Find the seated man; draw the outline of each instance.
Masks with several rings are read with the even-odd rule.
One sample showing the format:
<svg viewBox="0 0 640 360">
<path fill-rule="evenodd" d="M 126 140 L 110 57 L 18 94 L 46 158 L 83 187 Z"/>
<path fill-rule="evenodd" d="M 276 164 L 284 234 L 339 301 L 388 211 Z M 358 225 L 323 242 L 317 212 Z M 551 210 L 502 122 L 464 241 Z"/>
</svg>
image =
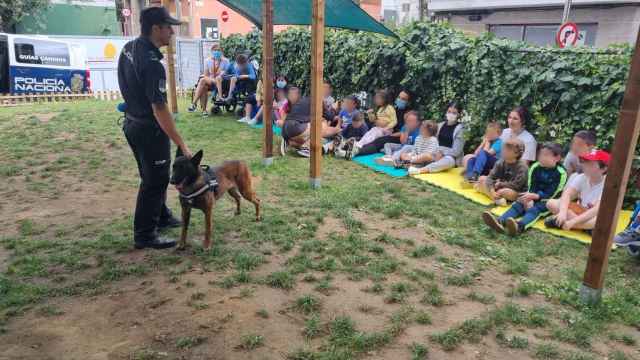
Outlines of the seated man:
<svg viewBox="0 0 640 360">
<path fill-rule="evenodd" d="M 198 100 L 200 101 L 200 104 L 203 111 L 203 115 L 207 115 L 206 107 L 208 98 L 208 93 L 216 84 L 218 97 L 220 97 L 222 93 L 222 81 L 218 82 L 218 79 L 222 80 L 223 74 L 228 70 L 230 63 L 228 59 L 223 54 L 221 50 L 220 45 L 216 43 L 211 48 L 211 55 L 205 62 L 205 70 L 203 75 L 199 80 L 193 96 L 193 103 L 189 106 L 188 111 L 193 113 L 196 109 Z"/>
<path fill-rule="evenodd" d="M 229 91 L 225 101 L 229 102 L 233 98 L 234 92 L 238 91 L 240 92 L 245 91 L 249 92 L 255 90 L 257 78 L 256 72 L 252 64 L 248 60 L 247 55 L 241 54 L 237 56 L 234 64 L 228 68 L 226 75 L 230 80 Z M 222 88 L 222 78 L 216 81 L 220 89 Z"/>
</svg>

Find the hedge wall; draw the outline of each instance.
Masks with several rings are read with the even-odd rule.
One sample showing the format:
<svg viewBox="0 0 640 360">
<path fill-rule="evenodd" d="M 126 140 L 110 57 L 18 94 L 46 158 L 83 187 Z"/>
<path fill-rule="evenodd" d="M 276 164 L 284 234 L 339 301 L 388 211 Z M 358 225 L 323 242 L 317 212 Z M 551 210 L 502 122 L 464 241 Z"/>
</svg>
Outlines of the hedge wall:
<svg viewBox="0 0 640 360">
<path fill-rule="evenodd" d="M 633 49 L 627 45 L 619 45 L 606 49 L 613 54 L 594 54 L 585 49 L 568 49 L 558 53 L 557 49 L 533 47 L 525 43 L 495 38 L 490 32 L 473 39 L 448 26 L 429 23 L 415 23 L 398 30 L 401 40 L 373 34 L 341 30 L 327 30 L 325 44 L 325 78 L 331 82 L 337 95 L 386 88 L 396 91 L 404 87 L 414 94 L 413 106 L 422 112 L 427 118 L 441 119 L 447 102 L 455 98 L 464 104 L 469 149 L 478 143 L 487 121 L 494 120 L 506 121 L 508 110 L 521 103 L 529 108 L 534 120 L 529 129 L 539 141 L 553 140 L 568 145 L 574 132 L 583 129 L 591 129 L 597 132 L 601 148 L 610 148 L 624 91 Z M 286 75 L 289 81 L 305 89 L 309 89 L 310 57 L 310 33 L 307 28 L 294 27 L 276 34 L 274 39 L 275 73 Z M 226 54 L 248 51 L 260 58 L 262 46 L 260 34 L 255 32 L 247 35 L 232 35 L 222 40 L 222 47 Z M 640 192 L 631 189 L 627 200 L 640 198 Z"/>
</svg>

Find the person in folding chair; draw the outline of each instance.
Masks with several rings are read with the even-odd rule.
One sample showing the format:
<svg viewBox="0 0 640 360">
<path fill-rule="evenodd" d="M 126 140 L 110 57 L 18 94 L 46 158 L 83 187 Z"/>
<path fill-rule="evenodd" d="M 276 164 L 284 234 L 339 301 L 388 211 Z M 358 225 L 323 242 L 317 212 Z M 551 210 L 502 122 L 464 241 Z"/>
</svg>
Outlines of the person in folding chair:
<svg viewBox="0 0 640 360">
<path fill-rule="evenodd" d="M 230 65 L 229 60 L 224 55 L 218 43 L 211 46 L 211 56 L 205 60 L 205 71 L 198 81 L 191 104 L 188 109 L 189 112 L 194 112 L 197 108 L 197 104 L 199 100 L 203 112 L 203 116 L 209 115 L 206 109 L 209 91 L 215 87 L 218 100 L 222 100 L 222 77 L 227 71 Z"/>
</svg>

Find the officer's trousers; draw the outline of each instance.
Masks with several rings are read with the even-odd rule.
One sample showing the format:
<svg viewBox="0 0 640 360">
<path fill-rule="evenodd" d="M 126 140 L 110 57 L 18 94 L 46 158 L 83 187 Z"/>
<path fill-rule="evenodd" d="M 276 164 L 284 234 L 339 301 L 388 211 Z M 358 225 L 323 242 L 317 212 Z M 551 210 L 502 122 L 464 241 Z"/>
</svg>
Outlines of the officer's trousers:
<svg viewBox="0 0 640 360">
<path fill-rule="evenodd" d="M 125 119 L 123 126 L 123 131 L 136 159 L 141 180 L 137 197 L 134 221 L 134 242 L 143 242 L 151 240 L 157 235 L 157 226 L 160 221 L 166 219 L 172 215 L 166 205 L 166 194 L 170 176 L 170 140 L 154 119 L 150 119 L 149 123 Z"/>
</svg>

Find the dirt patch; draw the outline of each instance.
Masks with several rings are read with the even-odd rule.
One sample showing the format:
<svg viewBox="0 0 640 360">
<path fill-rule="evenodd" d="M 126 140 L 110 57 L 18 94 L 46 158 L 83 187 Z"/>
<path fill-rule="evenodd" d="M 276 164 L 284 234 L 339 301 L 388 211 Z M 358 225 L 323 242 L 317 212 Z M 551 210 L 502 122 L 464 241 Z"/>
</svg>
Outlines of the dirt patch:
<svg viewBox="0 0 640 360">
<path fill-rule="evenodd" d="M 35 113 L 30 115 L 36 118 L 41 122 L 44 123 L 48 122 L 60 114 L 59 112 L 54 112 L 50 113 Z"/>
</svg>

